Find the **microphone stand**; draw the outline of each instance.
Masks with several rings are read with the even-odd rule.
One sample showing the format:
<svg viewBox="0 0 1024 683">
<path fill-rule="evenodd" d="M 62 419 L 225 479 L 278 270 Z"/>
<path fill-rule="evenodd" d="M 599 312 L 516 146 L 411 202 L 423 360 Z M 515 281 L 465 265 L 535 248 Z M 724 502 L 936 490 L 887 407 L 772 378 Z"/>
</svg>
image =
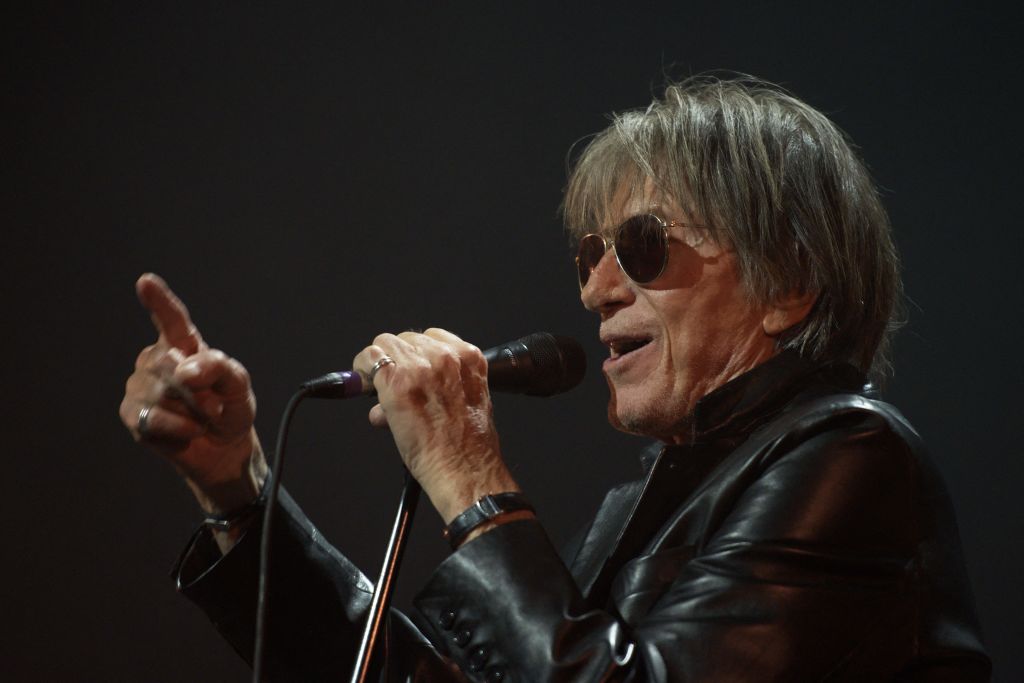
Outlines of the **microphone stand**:
<svg viewBox="0 0 1024 683">
<path fill-rule="evenodd" d="M 384 616 L 388 609 L 408 536 L 421 490 L 419 483 L 405 470 L 404 485 L 396 514 L 391 536 L 385 554 L 380 574 L 373 593 L 370 608 L 351 681 L 351 683 L 366 683 L 370 664 L 383 623 Z"/>
</svg>

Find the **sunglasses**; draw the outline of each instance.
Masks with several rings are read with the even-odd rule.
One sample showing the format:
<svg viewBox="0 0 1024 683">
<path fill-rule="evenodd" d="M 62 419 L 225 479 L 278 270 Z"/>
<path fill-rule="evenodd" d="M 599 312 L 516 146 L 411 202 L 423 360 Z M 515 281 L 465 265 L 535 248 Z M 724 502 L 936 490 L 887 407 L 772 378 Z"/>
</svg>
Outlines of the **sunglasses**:
<svg viewBox="0 0 1024 683">
<path fill-rule="evenodd" d="M 651 283 L 662 274 L 667 264 L 669 248 L 669 229 L 675 227 L 705 228 L 705 226 L 672 221 L 668 222 L 654 214 L 641 214 L 627 219 L 616 230 L 611 245 L 620 268 L 629 279 L 640 285 Z M 609 248 L 609 241 L 603 235 L 592 233 L 586 235 L 580 240 L 576 262 L 581 291 L 586 285 L 591 274 Z M 694 248 L 704 240 L 704 233 L 699 233 L 683 241 Z"/>
</svg>

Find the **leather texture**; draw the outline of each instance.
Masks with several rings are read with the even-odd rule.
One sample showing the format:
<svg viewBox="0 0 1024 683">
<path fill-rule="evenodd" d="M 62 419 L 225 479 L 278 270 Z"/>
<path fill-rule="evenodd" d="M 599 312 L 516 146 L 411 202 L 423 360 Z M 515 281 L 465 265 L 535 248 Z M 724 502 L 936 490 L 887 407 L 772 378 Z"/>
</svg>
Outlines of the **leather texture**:
<svg viewBox="0 0 1024 683">
<path fill-rule="evenodd" d="M 413 620 L 393 611 L 374 677 L 387 681 L 866 681 L 987 681 L 991 666 L 982 646 L 949 498 L 916 433 L 894 407 L 858 393 L 863 381 L 849 365 L 818 366 L 786 352 L 703 398 L 693 416 L 688 444 L 650 449 L 643 455 L 644 477 L 611 490 L 591 524 L 561 557 L 536 521 L 510 522 L 472 540 L 442 563 L 416 599 Z M 275 536 L 270 619 L 270 671 L 273 681 L 348 680 L 371 587 L 365 576 L 326 542 L 286 495 Z M 251 657 L 259 529 L 252 529 L 222 558 L 203 529 L 196 533 L 174 570 L 181 591 L 200 606 L 243 657 Z"/>
</svg>

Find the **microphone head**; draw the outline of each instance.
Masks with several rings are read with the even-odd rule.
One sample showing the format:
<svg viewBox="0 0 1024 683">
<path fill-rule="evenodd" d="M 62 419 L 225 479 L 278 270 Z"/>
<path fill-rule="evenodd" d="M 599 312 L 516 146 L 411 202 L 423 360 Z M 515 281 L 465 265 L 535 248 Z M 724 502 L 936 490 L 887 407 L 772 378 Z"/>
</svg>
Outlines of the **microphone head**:
<svg viewBox="0 0 1024 683">
<path fill-rule="evenodd" d="M 535 396 L 549 396 L 570 390 L 581 382 L 586 370 L 586 357 L 582 346 L 572 338 L 539 332 L 527 336 L 513 342 L 486 350 L 484 355 L 488 362 L 488 383 L 493 390 L 520 393 Z"/>
</svg>

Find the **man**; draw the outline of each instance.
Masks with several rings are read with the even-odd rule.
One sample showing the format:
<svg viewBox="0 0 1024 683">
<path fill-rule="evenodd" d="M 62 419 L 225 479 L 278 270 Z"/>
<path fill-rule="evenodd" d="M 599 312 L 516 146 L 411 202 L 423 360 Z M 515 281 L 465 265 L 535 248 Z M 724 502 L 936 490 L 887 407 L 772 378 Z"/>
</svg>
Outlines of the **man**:
<svg viewBox="0 0 1024 683">
<path fill-rule="evenodd" d="M 695 79 L 667 89 L 648 109 L 619 116 L 585 148 L 570 177 L 564 208 L 567 227 L 581 238 L 577 263 L 583 304 L 599 315 L 612 425 L 661 443 L 644 455 L 645 478 L 611 490 L 591 525 L 561 557 L 555 553 L 502 460 L 486 383 L 486 364 L 478 350 L 444 330 L 378 336 L 352 363 L 379 392 L 370 422 L 389 427 L 404 462 L 455 535 L 457 548 L 418 595 L 412 620 L 393 612 L 378 666 L 386 680 L 586 681 L 795 680 L 988 680 L 989 663 L 980 644 L 950 504 L 916 434 L 895 409 L 860 393 L 867 372 L 880 368 L 900 289 L 888 222 L 868 174 L 838 129 L 824 116 L 784 92 L 757 82 Z M 180 302 L 156 276 L 142 276 L 137 291 L 160 331 L 159 341 L 141 353 L 121 408 L 122 419 L 139 439 L 155 445 L 177 465 L 207 515 L 228 517 L 227 529 L 197 532 L 177 567 L 180 590 L 201 605 L 243 657 L 251 657 L 258 539 L 253 505 L 268 473 L 253 427 L 254 401 L 244 367 L 205 345 Z M 274 543 L 270 671 L 275 680 L 327 680 L 349 672 L 370 586 L 361 573 L 324 541 L 287 496 Z M 487 494 L 509 503 L 498 515 L 473 517 L 471 506 Z"/>
</svg>

